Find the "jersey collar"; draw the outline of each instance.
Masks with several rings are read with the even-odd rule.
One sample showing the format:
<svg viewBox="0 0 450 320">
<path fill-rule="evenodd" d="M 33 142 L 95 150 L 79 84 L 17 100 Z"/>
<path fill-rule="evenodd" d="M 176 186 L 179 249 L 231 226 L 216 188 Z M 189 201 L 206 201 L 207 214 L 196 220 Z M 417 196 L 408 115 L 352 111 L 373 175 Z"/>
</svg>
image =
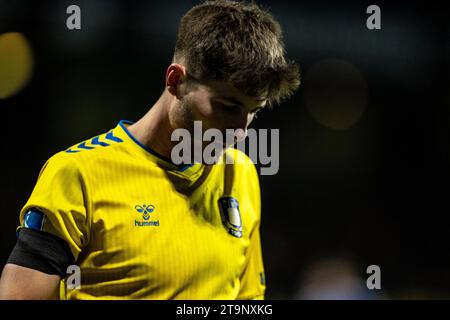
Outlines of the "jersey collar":
<svg viewBox="0 0 450 320">
<path fill-rule="evenodd" d="M 134 122 L 126 120 L 120 120 L 120 121 L 114 130 L 114 134 L 118 135 L 121 138 L 126 140 L 128 145 L 132 146 L 134 151 L 150 160 L 155 163 L 159 166 L 166 170 L 171 171 L 179 176 L 184 177 L 191 179 L 195 179 L 201 175 L 205 166 L 199 163 L 184 165 L 177 165 L 173 163 L 170 159 L 159 154 L 155 151 L 147 146 L 138 141 L 129 131 L 127 128 L 130 125 L 134 123 Z"/>
</svg>

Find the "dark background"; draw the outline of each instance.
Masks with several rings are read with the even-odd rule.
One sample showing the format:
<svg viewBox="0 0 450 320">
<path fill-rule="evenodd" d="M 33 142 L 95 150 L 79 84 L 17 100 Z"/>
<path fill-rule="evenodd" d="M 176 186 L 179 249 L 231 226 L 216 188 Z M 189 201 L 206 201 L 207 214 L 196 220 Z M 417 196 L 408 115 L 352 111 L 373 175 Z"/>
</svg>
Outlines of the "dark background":
<svg viewBox="0 0 450 320">
<path fill-rule="evenodd" d="M 381 268 L 382 289 L 371 297 L 394 298 L 450 298 L 450 269 L 448 225 L 449 203 L 449 64 L 450 54 L 449 15 L 444 6 L 429 2 L 387 2 L 311 1 L 298 3 L 283 1 L 256 1 L 270 9 L 284 29 L 287 54 L 301 65 L 303 85 L 293 98 L 272 110 L 263 110 L 254 124 L 255 128 L 280 128 L 280 170 L 276 176 L 261 176 L 262 198 L 262 242 L 268 287 L 267 298 L 284 299 L 311 297 L 310 284 L 325 280 L 315 288 L 338 292 L 356 278 L 365 287 L 366 267 L 375 264 Z M 1 200 L 0 265 L 4 264 L 14 244 L 19 211 L 31 193 L 41 167 L 51 155 L 78 142 L 114 127 L 120 119 L 137 120 L 150 108 L 163 91 L 165 71 L 171 60 L 179 18 L 198 1 L 15 1 L 0 0 L 0 35 L 6 32 L 21 32 L 29 42 L 33 59 L 31 78 L 24 88 L 13 95 L 0 100 L 2 167 Z M 66 9 L 72 3 L 81 7 L 82 30 L 70 31 L 66 28 Z M 368 30 L 366 9 L 372 3 L 381 7 L 381 30 Z M 356 292 L 357 297 L 366 297 L 363 290 Z"/>
</svg>

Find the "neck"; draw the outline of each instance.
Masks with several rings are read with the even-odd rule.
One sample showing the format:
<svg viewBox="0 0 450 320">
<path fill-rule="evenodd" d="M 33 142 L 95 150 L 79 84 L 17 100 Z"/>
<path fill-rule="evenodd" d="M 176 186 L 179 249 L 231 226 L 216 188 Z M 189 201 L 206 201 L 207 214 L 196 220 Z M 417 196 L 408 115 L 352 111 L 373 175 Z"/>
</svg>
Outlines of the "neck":
<svg viewBox="0 0 450 320">
<path fill-rule="evenodd" d="M 165 91 L 164 91 L 160 98 L 142 118 L 132 125 L 128 126 L 129 131 L 139 142 L 165 157 L 170 158 L 173 145 L 171 138 L 173 128 L 170 122 L 169 116 L 169 112 L 174 97 Z"/>
</svg>

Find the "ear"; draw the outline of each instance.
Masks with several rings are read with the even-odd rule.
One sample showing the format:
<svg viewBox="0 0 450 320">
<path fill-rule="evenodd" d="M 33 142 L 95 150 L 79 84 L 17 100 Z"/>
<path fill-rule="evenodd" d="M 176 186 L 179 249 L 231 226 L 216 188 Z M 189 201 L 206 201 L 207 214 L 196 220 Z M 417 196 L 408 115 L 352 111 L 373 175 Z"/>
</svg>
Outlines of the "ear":
<svg viewBox="0 0 450 320">
<path fill-rule="evenodd" d="M 186 70 L 184 66 L 180 64 L 174 63 L 167 68 L 165 83 L 166 87 L 171 94 L 175 96 L 178 96 L 179 85 L 184 81 L 185 81 L 186 75 Z"/>
</svg>

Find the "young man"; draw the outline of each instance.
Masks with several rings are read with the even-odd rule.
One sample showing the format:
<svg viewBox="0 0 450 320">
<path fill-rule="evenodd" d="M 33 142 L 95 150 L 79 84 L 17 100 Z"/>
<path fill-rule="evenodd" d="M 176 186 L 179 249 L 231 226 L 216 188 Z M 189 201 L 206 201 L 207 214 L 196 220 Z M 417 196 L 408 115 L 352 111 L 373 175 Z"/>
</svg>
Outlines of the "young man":
<svg viewBox="0 0 450 320">
<path fill-rule="evenodd" d="M 228 1 L 208 1 L 191 9 L 181 20 L 172 64 L 167 69 L 165 90 L 147 114 L 135 123 L 121 121 L 114 129 L 53 155 L 43 167 L 31 196 L 21 211 L 17 243 L 3 271 L 0 283 L 0 299 L 44 299 L 60 297 L 66 299 L 260 299 L 264 297 L 265 284 L 259 233 L 260 217 L 260 197 L 257 173 L 252 161 L 233 148 L 226 149 L 221 156 L 233 159 L 244 157 L 244 163 L 206 165 L 201 163 L 175 165 L 171 160 L 171 151 L 175 144 L 170 138 L 174 130 L 182 128 L 192 132 L 194 121 L 202 121 L 203 129 L 216 128 L 223 132 L 227 129 L 246 129 L 258 110 L 290 96 L 299 85 L 299 71 L 297 65 L 285 59 L 280 26 L 269 13 L 252 4 Z M 64 282 L 67 267 L 73 264 L 80 267 L 81 287 L 69 290 Z"/>
</svg>

